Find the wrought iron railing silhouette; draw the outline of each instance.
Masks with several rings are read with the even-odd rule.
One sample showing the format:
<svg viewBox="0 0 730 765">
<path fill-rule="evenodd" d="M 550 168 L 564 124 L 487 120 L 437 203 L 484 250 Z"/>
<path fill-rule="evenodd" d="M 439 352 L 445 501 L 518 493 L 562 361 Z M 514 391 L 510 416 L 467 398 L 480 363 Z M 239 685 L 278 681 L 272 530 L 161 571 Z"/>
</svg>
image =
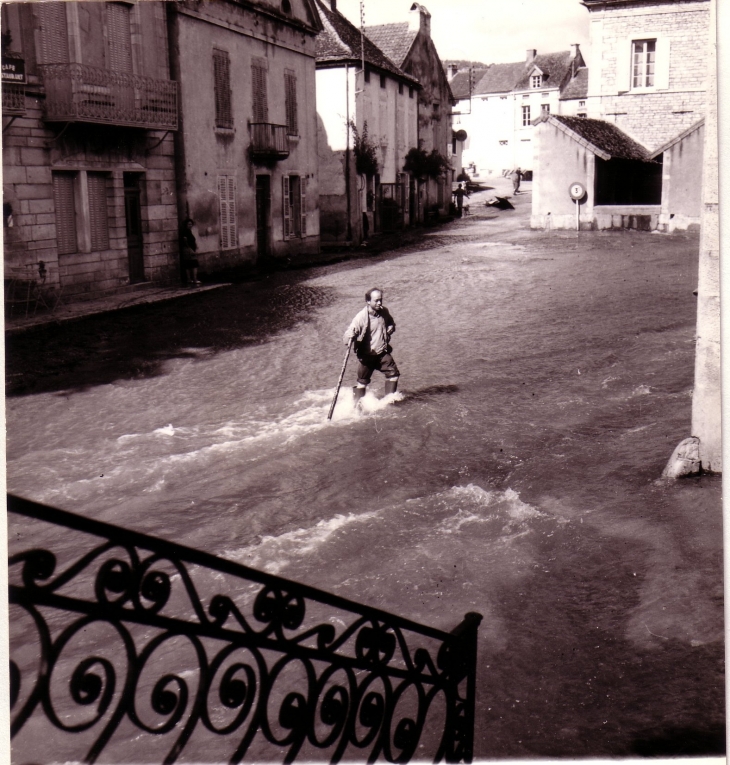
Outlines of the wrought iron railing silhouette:
<svg viewBox="0 0 730 765">
<path fill-rule="evenodd" d="M 26 114 L 25 101 L 25 85 L 6 82 L 2 82 L 2 113 L 20 116 Z"/>
<path fill-rule="evenodd" d="M 141 127 L 151 129 L 177 130 L 178 123 L 177 82 L 155 79 L 135 74 L 75 63 L 54 63 L 40 66 L 46 95 L 45 104 L 45 116 L 48 121 L 77 121 Z"/>
<path fill-rule="evenodd" d="M 245 759 L 314 759 L 406 762 L 412 758 L 471 762 L 473 743 L 477 630 L 482 616 L 471 612 L 450 634 L 210 554 L 9 495 L 10 533 L 48 544 L 12 553 L 9 562 L 11 616 L 11 730 L 15 749 L 40 762 L 43 746 L 52 745 L 53 760 L 104 760 L 172 763 L 185 752 L 185 760 L 239 763 Z"/>
</svg>

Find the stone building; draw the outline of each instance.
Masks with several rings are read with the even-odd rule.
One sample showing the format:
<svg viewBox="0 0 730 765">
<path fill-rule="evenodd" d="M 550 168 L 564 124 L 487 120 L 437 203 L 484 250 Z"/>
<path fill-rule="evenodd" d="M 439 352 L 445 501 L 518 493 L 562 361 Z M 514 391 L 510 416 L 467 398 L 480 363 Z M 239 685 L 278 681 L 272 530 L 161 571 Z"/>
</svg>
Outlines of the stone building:
<svg viewBox="0 0 730 765">
<path fill-rule="evenodd" d="M 451 117 L 452 107 L 455 103 L 443 65 L 431 36 L 431 15 L 424 6 L 415 2 L 411 5 L 408 21 L 365 27 L 365 33 L 399 68 L 416 79 L 421 87 L 417 94 L 418 114 L 418 147 L 429 153 L 435 149 L 447 159 L 454 146 Z M 419 184 L 411 183 L 411 198 L 417 192 L 419 202 L 418 219 L 422 220 L 423 208 L 437 205 L 440 212 L 446 212 L 451 199 L 452 182 L 458 169 L 452 168 L 445 176 L 437 180 L 430 178 Z"/>
<path fill-rule="evenodd" d="M 194 220 L 200 266 L 203 272 L 252 265 L 272 259 L 302 260 L 319 251 L 318 179 L 316 146 L 317 136 L 315 104 L 315 39 L 322 26 L 312 0 L 262 0 L 256 3 L 241 3 L 230 0 L 202 3 L 190 0 L 167 4 L 173 75 L 180 85 L 180 129 L 177 135 L 177 195 L 181 218 L 189 216 Z"/>
<path fill-rule="evenodd" d="M 3 231 L 6 284 L 38 282 L 70 299 L 96 295 L 137 283 L 167 282 L 178 277 L 178 214 L 175 192 L 173 136 L 178 126 L 177 84 L 170 79 L 164 3 L 43 2 L 2 4 L 3 60 L 12 59 L 18 80 L 3 84 Z"/>
<path fill-rule="evenodd" d="M 335 0 L 326 3 L 316 0 L 323 28 L 317 39 L 316 68 L 320 189 L 319 199 L 323 242 L 360 242 L 364 235 L 364 220 L 370 232 L 408 225 L 417 218 L 416 199 L 411 180 L 402 169 L 409 149 L 418 145 L 418 81 L 395 65 L 371 40 L 349 22 L 337 9 Z M 378 163 L 375 172 L 358 174 L 354 149 L 356 136 L 367 141 Z"/>
<path fill-rule="evenodd" d="M 527 172 L 533 171 L 533 123 L 539 116 L 553 114 L 577 114 L 585 109 L 579 103 L 585 99 L 586 66 L 578 45 L 573 45 L 570 50 L 539 55 L 535 49 L 527 49 L 525 61 L 493 64 L 486 68 L 457 74 L 452 84 L 457 89 L 458 97 L 455 109 L 454 126 L 465 129 L 469 137 L 464 150 L 464 162 L 474 176 L 498 174 L 518 167 Z"/>
<path fill-rule="evenodd" d="M 531 223 L 533 227 L 575 228 L 575 212 L 566 186 L 562 187 L 556 178 L 567 173 L 587 191 L 580 203 L 580 226 L 601 228 L 631 226 L 668 231 L 699 225 L 701 216 L 701 171 L 703 159 L 710 1 L 706 0 L 582 0 L 590 14 L 592 62 L 588 77 L 587 117 L 606 124 L 640 147 L 646 158 L 638 164 L 624 165 L 611 161 L 611 194 L 606 195 L 609 168 L 574 161 L 558 166 L 559 145 L 568 134 L 553 120 L 542 120 L 538 128 L 538 147 Z M 647 177 L 659 174 L 660 185 L 647 184 Z"/>
</svg>

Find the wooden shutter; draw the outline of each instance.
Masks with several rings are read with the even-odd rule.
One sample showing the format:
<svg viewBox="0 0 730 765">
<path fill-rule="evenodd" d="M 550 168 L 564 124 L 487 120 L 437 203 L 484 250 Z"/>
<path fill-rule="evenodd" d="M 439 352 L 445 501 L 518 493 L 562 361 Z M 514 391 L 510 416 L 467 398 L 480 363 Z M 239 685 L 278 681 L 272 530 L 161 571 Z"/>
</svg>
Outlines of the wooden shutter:
<svg viewBox="0 0 730 765">
<path fill-rule="evenodd" d="M 629 39 L 627 40 L 620 40 L 617 45 L 616 80 L 616 89 L 618 93 L 630 91 L 631 87 L 633 67 L 633 41 Z"/>
<path fill-rule="evenodd" d="M 129 73 L 133 72 L 132 59 L 130 18 L 131 8 L 123 3 L 107 3 L 107 26 L 109 55 L 107 65 L 107 69 L 114 71 Z"/>
<path fill-rule="evenodd" d="M 298 116 L 297 93 L 297 81 L 296 74 L 292 71 L 287 70 L 285 73 L 285 89 L 286 117 L 287 131 L 289 135 L 298 135 Z"/>
<path fill-rule="evenodd" d="M 68 173 L 53 173 L 53 192 L 54 196 L 58 254 L 77 253 L 76 220 L 74 193 L 74 174 Z"/>
<path fill-rule="evenodd" d="M 657 38 L 656 43 L 655 76 L 655 88 L 658 90 L 667 90 L 669 86 L 670 58 L 670 40 L 667 38 Z"/>
<path fill-rule="evenodd" d="M 107 194 L 107 182 L 105 174 L 88 172 L 87 176 L 88 184 L 90 229 L 91 248 L 95 251 L 109 249 Z"/>
<path fill-rule="evenodd" d="M 218 176 L 218 187 L 220 210 L 220 233 L 221 249 L 231 249 L 237 247 L 236 208 L 236 181 L 235 176 Z"/>
<path fill-rule="evenodd" d="M 306 176 L 300 176 L 300 204 L 301 216 L 300 235 L 303 239 L 307 235 L 306 216 L 306 194 L 308 179 Z"/>
<path fill-rule="evenodd" d="M 213 52 L 214 74 L 215 114 L 216 126 L 223 128 L 233 128 L 233 124 L 230 81 L 230 60 L 228 52 L 215 49 Z"/>
<path fill-rule="evenodd" d="M 268 122 L 268 108 L 266 72 L 265 64 L 257 62 L 252 62 L 252 95 L 253 117 L 253 122 Z"/>
<path fill-rule="evenodd" d="M 291 231 L 292 227 L 291 214 L 290 185 L 290 178 L 286 175 L 282 177 L 283 185 L 283 219 L 284 239 L 287 239 L 291 237 Z"/>
<path fill-rule="evenodd" d="M 67 63 L 69 59 L 68 48 L 68 36 L 66 16 L 66 4 L 62 2 L 42 2 L 35 6 L 40 27 L 41 50 L 39 63 L 43 64 L 56 63 Z"/>
</svg>

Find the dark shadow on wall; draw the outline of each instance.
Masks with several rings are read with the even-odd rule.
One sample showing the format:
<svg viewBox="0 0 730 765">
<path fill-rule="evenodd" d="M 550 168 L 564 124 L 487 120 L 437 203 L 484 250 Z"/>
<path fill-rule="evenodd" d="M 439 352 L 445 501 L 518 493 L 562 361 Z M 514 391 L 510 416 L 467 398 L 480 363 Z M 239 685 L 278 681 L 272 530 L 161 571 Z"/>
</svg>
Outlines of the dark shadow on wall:
<svg viewBox="0 0 730 765">
<path fill-rule="evenodd" d="M 699 730 L 691 728 L 672 728 L 660 736 L 639 737 L 633 742 L 632 753 L 643 757 L 685 757 L 708 756 L 724 756 L 726 752 L 725 726 L 715 726 L 704 730 Z"/>
<path fill-rule="evenodd" d="M 8 335 L 6 339 L 6 395 L 14 396 L 57 391 L 79 390 L 120 380 L 154 377 L 163 374 L 164 364 L 168 359 L 193 357 L 265 342 L 277 333 L 311 317 L 313 309 L 329 304 L 333 298 L 328 290 L 301 284 L 308 276 L 305 272 L 273 274 L 257 281 L 245 282 L 156 304 L 132 307 L 112 313 Z"/>
</svg>

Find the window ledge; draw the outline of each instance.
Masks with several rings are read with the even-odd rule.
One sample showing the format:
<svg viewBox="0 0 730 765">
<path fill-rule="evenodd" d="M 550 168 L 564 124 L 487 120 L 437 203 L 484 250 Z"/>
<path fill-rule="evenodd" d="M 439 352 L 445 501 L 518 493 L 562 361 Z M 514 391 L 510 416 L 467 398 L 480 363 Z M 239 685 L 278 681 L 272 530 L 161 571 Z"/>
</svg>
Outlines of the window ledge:
<svg viewBox="0 0 730 765">
<path fill-rule="evenodd" d="M 287 137 L 290 142 L 293 142 L 298 143 L 300 140 L 301 136 L 297 134 L 287 134 Z"/>
<path fill-rule="evenodd" d="M 214 133 L 222 135 L 226 135 L 233 136 L 236 132 L 235 128 L 227 128 L 216 126 L 214 128 Z"/>
</svg>

